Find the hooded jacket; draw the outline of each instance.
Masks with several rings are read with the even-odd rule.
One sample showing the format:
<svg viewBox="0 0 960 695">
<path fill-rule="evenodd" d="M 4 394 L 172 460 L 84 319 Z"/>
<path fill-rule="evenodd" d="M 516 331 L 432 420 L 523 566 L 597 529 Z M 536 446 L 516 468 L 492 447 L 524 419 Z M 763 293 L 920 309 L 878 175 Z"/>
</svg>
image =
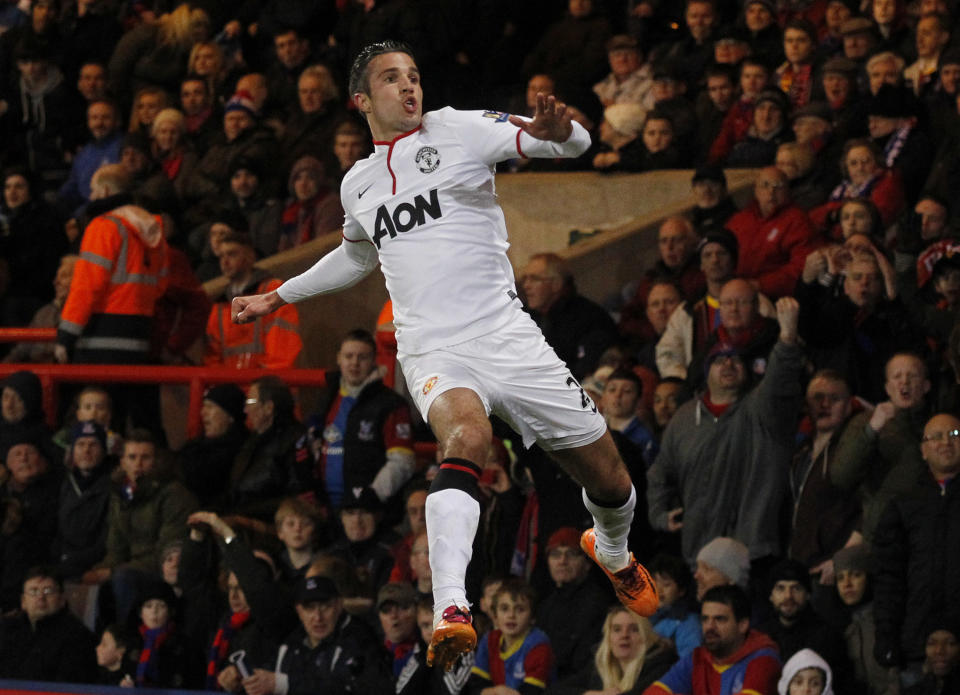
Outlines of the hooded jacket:
<svg viewBox="0 0 960 695">
<path fill-rule="evenodd" d="M 760 695 L 773 695 L 776 690 L 777 678 L 780 672 L 780 664 L 776 644 L 766 635 L 755 630 L 750 630 L 740 648 L 726 659 L 715 659 L 705 647 L 697 647 L 692 653 L 675 664 L 664 676 L 645 691 L 645 695 L 672 695 L 676 694 L 719 695 L 732 695 L 743 692 L 751 692 Z"/>
<path fill-rule="evenodd" d="M 813 650 L 805 648 L 795 653 L 783 667 L 782 674 L 777 687 L 778 695 L 787 695 L 789 691 L 789 685 L 793 678 L 799 671 L 810 668 L 816 668 L 822 671 L 824 675 L 824 688 L 819 695 L 833 695 L 832 684 L 832 673 L 829 665 Z"/>
<path fill-rule="evenodd" d="M 69 293 L 63 309 L 57 340 L 70 352 L 75 351 L 74 361 L 90 363 L 127 363 L 144 361 L 150 351 L 155 305 L 166 289 L 168 276 L 167 245 L 164 239 L 160 218 L 135 205 L 123 204 L 93 219 L 85 230 Z"/>
</svg>

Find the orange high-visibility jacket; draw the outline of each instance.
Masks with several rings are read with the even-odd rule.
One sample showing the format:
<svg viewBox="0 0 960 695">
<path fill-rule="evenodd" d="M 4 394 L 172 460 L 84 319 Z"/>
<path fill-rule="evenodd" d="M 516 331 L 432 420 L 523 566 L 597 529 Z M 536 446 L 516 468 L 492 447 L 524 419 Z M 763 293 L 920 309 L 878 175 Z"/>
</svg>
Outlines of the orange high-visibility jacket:
<svg viewBox="0 0 960 695">
<path fill-rule="evenodd" d="M 218 301 L 212 307 L 207 323 L 205 365 L 220 365 L 238 368 L 285 368 L 293 366 L 302 348 L 302 343 L 299 333 L 299 317 L 295 304 L 286 304 L 267 316 L 259 317 L 253 323 L 236 324 L 231 321 L 231 301 Z M 271 292 L 282 284 L 280 280 L 274 278 L 261 281 L 251 293 L 260 294 Z"/>
<path fill-rule="evenodd" d="M 68 296 L 62 311 L 57 340 L 83 360 L 83 356 L 91 357 L 90 353 L 124 362 L 124 357 L 144 356 L 149 352 L 153 319 L 156 302 L 166 289 L 168 276 L 167 245 L 163 238 L 161 218 L 134 206 L 124 206 L 91 220 L 84 233 Z"/>
</svg>

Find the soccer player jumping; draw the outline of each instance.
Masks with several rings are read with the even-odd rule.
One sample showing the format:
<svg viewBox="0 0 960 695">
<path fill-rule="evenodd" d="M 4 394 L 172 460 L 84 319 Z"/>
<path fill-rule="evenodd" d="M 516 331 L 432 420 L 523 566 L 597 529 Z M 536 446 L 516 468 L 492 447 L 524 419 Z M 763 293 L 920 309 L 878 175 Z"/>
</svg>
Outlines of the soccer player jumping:
<svg viewBox="0 0 960 695">
<path fill-rule="evenodd" d="M 420 75 L 409 47 L 390 41 L 367 46 L 354 61 L 348 82 L 352 99 L 370 127 L 376 152 L 355 164 L 343 180 L 340 196 L 346 213 L 341 246 L 271 293 L 234 298 L 232 312 L 235 322 L 251 321 L 286 304 L 353 286 L 380 263 L 393 304 L 399 359 L 410 391 L 445 455 L 427 498 L 426 518 L 433 583 L 435 629 L 427 660 L 447 668 L 477 644 L 463 584 L 480 515 L 477 481 L 491 441 L 490 412 L 500 416 L 522 436 L 525 446 L 538 442 L 583 488 L 583 500 L 596 525 L 582 534 L 581 546 L 608 575 L 621 602 L 637 613 L 649 617 L 659 605 L 654 581 L 626 548 L 636 497 L 634 486 L 596 407 L 544 339 L 537 326 L 522 309 L 507 253 L 507 229 L 494 190 L 494 164 L 515 157 L 576 157 L 590 147 L 589 135 L 552 96 L 539 95 L 532 121 L 494 111 L 457 111 L 449 107 L 423 114 Z"/>
</svg>

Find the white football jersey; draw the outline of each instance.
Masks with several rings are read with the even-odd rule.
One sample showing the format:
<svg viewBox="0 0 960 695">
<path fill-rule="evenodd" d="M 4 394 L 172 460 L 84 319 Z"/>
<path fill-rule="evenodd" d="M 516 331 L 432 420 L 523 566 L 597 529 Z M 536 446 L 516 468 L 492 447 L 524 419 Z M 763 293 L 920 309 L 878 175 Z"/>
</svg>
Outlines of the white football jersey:
<svg viewBox="0 0 960 695">
<path fill-rule="evenodd" d="M 398 345 L 403 353 L 418 354 L 493 332 L 509 321 L 513 311 L 504 310 L 517 300 L 513 271 L 506 252 L 509 245 L 503 213 L 497 202 L 494 185 L 494 164 L 513 157 L 571 157 L 580 155 L 590 146 L 589 134 L 575 122 L 572 136 L 562 144 L 535 139 L 508 122 L 506 113 L 491 111 L 462 111 L 446 108 L 425 114 L 420 127 L 389 142 L 375 142 L 375 153 L 355 164 L 341 183 L 341 200 L 345 211 L 344 244 L 362 244 L 378 255 L 392 301 Z M 306 287 L 281 288 L 280 296 L 289 301 L 304 297 Z M 318 277 L 309 286 L 316 293 L 327 289 Z"/>
</svg>

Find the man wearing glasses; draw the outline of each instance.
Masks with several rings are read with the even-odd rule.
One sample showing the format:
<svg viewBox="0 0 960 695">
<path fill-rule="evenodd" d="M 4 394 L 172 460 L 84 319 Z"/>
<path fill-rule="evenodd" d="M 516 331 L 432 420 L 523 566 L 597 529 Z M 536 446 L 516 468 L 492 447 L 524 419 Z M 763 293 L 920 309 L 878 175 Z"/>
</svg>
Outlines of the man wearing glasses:
<svg viewBox="0 0 960 695">
<path fill-rule="evenodd" d="M 957 479 L 960 468 L 960 419 L 950 414 L 936 414 L 926 422 L 919 449 L 925 466 L 913 476 L 911 486 L 893 497 L 880 518 L 874 546 L 877 567 L 874 608 L 876 639 L 874 654 L 880 664 L 887 667 L 902 666 L 901 682 L 907 685 L 920 677 L 925 653 L 926 637 L 934 626 L 960 624 L 960 605 L 957 600 L 960 584 L 960 485 Z"/>
<path fill-rule="evenodd" d="M 0 678 L 25 679 L 57 682 L 96 683 L 97 667 L 94 635 L 67 609 L 62 584 L 51 568 L 36 567 L 29 570 L 24 581 L 20 612 L 4 619 L 0 625 Z"/>
</svg>

